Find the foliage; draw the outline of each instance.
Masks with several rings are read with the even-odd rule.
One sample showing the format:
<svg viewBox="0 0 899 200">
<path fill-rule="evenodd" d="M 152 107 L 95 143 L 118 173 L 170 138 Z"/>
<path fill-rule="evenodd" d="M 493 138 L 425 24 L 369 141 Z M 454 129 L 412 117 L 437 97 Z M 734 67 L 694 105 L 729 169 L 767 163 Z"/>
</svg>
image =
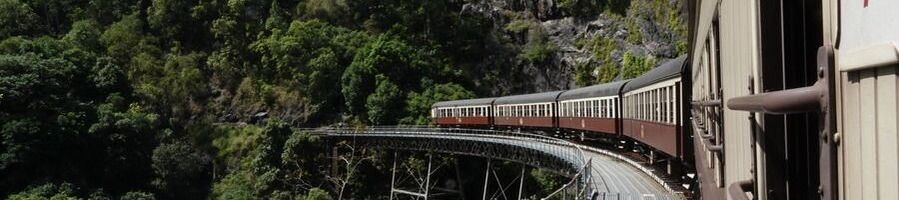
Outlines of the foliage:
<svg viewBox="0 0 899 200">
<path fill-rule="evenodd" d="M 559 178 L 548 170 L 538 168 L 530 171 L 530 176 L 535 179 L 543 193 L 551 193 L 555 189 L 559 188 L 563 183 L 557 179 Z"/>
<path fill-rule="evenodd" d="M 525 31 L 529 29 L 533 26 L 534 26 L 534 22 L 528 20 L 518 19 L 517 19 L 510 22 L 505 26 L 504 30 L 507 31 L 515 33 L 520 33 Z"/>
<path fill-rule="evenodd" d="M 26 190 L 12 195 L 7 198 L 13 200 L 32 200 L 47 199 L 60 200 L 75 199 L 79 199 L 76 195 L 76 190 L 75 186 L 69 183 L 57 184 L 48 183 L 48 184 L 41 185 L 32 187 Z"/>
<path fill-rule="evenodd" d="M 153 150 L 153 168 L 157 178 L 153 181 L 153 185 L 166 194 L 171 197 L 198 197 L 203 195 L 203 191 L 194 189 L 191 185 L 203 184 L 204 173 L 207 173 L 210 160 L 208 156 L 198 151 L 190 145 L 183 142 L 174 142 L 162 144 Z"/>
<path fill-rule="evenodd" d="M 425 57 L 414 50 L 407 44 L 399 40 L 388 35 L 380 35 L 358 50 L 352 62 L 344 72 L 341 78 L 341 91 L 343 95 L 348 112 L 352 114 L 360 114 L 365 113 L 365 105 L 369 95 L 373 94 L 378 84 L 375 76 L 381 74 L 389 78 L 395 78 L 397 87 L 400 88 L 413 88 L 419 85 L 419 80 L 405 77 L 419 77 L 426 73 L 429 73 L 425 67 L 430 61 Z"/>
<path fill-rule="evenodd" d="M 314 188 L 309 190 L 309 191 L 306 195 L 301 198 L 303 200 L 330 200 L 332 199 L 328 192 L 319 188 Z"/>
<path fill-rule="evenodd" d="M 378 74 L 376 78 L 377 87 L 373 94 L 369 95 L 366 101 L 366 108 L 368 111 L 368 118 L 371 123 L 375 125 L 395 124 L 400 115 L 403 111 L 404 105 L 402 105 L 403 95 L 398 86 L 390 81 L 386 76 Z"/>
<path fill-rule="evenodd" d="M 128 192 L 121 196 L 121 200 L 155 200 L 155 198 L 153 194 L 145 192 Z"/>
<path fill-rule="evenodd" d="M 514 67 L 521 64 L 549 65 L 559 50 L 535 21 L 525 14 L 506 11 L 512 23 L 499 24 L 491 17 L 461 11 L 468 1 L 363 1 L 327 0 L 281 1 L 267 0 L 0 0 L 0 136 L 0 197 L 33 198 L 154 199 L 191 199 L 214 198 L 237 199 L 328 199 L 332 197 L 376 195 L 383 185 L 363 186 L 352 181 L 384 179 L 360 172 L 377 172 L 385 167 L 366 162 L 378 159 L 378 152 L 343 150 L 337 156 L 349 160 L 336 174 L 326 173 L 324 149 L 316 137 L 289 129 L 293 126 L 310 127 L 340 123 L 363 126 L 373 124 L 428 124 L 430 106 L 437 101 L 471 98 L 526 89 L 524 85 L 505 89 L 485 88 L 505 81 L 500 77 L 521 77 Z M 625 16 L 662 22 L 678 35 L 670 35 L 679 53 L 687 50 L 680 4 L 654 0 L 651 16 L 627 9 L 648 9 L 647 5 L 623 0 L 562 0 L 563 15 L 594 16 Z M 611 58 L 619 42 L 599 37 L 584 42 L 596 59 L 577 69 L 586 84 L 598 66 L 600 83 L 617 75 L 617 65 L 630 66 L 627 70 L 638 71 L 654 60 L 632 56 L 620 62 Z M 510 45 L 506 33 L 522 45 Z M 253 115 L 267 113 L 270 119 Z"/>
<path fill-rule="evenodd" d="M 39 19 L 33 9 L 24 2 L 17 0 L 0 0 L 0 38 L 6 38 L 13 36 L 29 35 L 38 27 L 35 27 Z"/>
<path fill-rule="evenodd" d="M 102 47 L 100 43 L 101 27 L 95 20 L 89 19 L 74 22 L 70 30 L 62 39 L 66 41 L 74 43 L 78 45 L 83 49 L 91 51 L 100 51 Z"/>
<path fill-rule="evenodd" d="M 631 52 L 625 53 L 621 64 L 622 66 L 622 78 L 627 79 L 635 78 L 650 70 L 655 66 L 657 61 L 654 57 L 650 57 L 634 56 Z"/>
<path fill-rule="evenodd" d="M 615 64 L 616 63 L 611 62 L 607 62 L 605 63 L 599 67 L 598 72 L 596 83 L 606 83 L 611 82 L 614 80 L 619 76 L 620 71 Z"/>
<path fill-rule="evenodd" d="M 588 62 L 582 62 L 575 64 L 574 69 L 575 80 L 575 84 L 582 87 L 585 86 L 593 85 L 595 80 L 594 75 L 595 68 Z"/>
<path fill-rule="evenodd" d="M 117 64 L 123 65 L 130 63 L 132 57 L 136 56 L 140 52 L 147 52 L 146 48 L 157 49 L 148 44 L 153 40 L 152 37 L 147 37 L 143 32 L 143 23 L 135 13 L 124 17 L 119 21 L 109 26 L 103 33 L 100 38 L 100 42 L 106 47 L 106 53 L 115 59 Z"/>
<path fill-rule="evenodd" d="M 643 34 L 642 36 L 641 28 L 638 22 L 641 19 L 633 18 L 628 18 L 626 21 L 626 25 L 628 34 L 627 37 L 627 41 L 632 44 L 641 44 L 643 39 Z"/>
<path fill-rule="evenodd" d="M 476 97 L 474 93 L 460 85 L 452 83 L 445 84 L 438 84 L 428 87 L 422 92 L 411 92 L 407 95 L 405 111 L 410 115 L 402 119 L 400 123 L 403 124 L 426 125 L 431 123 L 430 118 L 430 109 L 433 104 L 440 101 L 444 101 L 475 98 Z"/>
<path fill-rule="evenodd" d="M 548 62 L 556 54 L 557 48 L 553 43 L 549 42 L 545 33 L 541 26 L 532 26 L 528 33 L 528 43 L 527 43 L 519 56 L 524 60 L 534 64 L 542 64 Z"/>
</svg>

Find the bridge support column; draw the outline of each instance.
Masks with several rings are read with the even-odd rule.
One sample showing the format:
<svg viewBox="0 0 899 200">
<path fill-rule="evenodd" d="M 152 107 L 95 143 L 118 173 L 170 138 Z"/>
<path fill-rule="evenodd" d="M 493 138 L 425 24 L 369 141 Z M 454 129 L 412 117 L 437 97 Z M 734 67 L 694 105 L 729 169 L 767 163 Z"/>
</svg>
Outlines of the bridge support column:
<svg viewBox="0 0 899 200">
<path fill-rule="evenodd" d="M 520 175 L 519 185 L 518 196 L 517 194 L 518 200 L 520 200 L 522 199 L 523 186 L 525 177 L 524 174 L 526 169 L 526 165 L 522 164 L 522 167 Z"/>
<path fill-rule="evenodd" d="M 491 167 L 491 159 L 488 159 L 487 166 L 485 173 L 484 183 L 482 199 L 485 200 L 487 199 L 487 191 L 490 178 L 489 175 L 490 175 Z"/>
<path fill-rule="evenodd" d="M 389 197 L 390 200 L 393 200 L 394 198 L 395 184 L 396 172 L 396 168 L 397 152 L 394 152 L 394 154 L 392 168 L 391 173 L 392 171 L 391 180 L 391 189 Z"/>
<path fill-rule="evenodd" d="M 426 181 L 424 187 L 424 199 L 427 200 L 429 197 L 430 187 L 430 183 L 432 172 L 432 154 L 429 153 L 428 156 L 428 166 L 427 170 Z"/>
</svg>

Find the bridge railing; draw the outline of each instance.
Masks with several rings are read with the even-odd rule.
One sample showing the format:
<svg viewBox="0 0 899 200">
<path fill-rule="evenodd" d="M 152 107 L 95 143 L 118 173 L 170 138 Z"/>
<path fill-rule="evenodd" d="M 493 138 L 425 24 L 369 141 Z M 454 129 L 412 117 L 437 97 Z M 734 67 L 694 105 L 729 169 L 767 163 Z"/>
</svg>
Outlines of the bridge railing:
<svg viewBox="0 0 899 200">
<path fill-rule="evenodd" d="M 327 127 L 301 130 L 312 133 L 342 136 L 369 136 L 435 138 L 469 140 L 476 140 L 480 142 L 490 142 L 507 144 L 544 152 L 567 162 L 574 168 L 572 178 L 564 185 L 542 199 L 592 199 L 595 187 L 590 172 L 590 167 L 591 160 L 587 160 L 583 150 L 580 146 L 565 140 L 532 133 L 492 130 L 459 128 L 452 128 L 428 126 L 372 126 L 368 127 Z"/>
</svg>

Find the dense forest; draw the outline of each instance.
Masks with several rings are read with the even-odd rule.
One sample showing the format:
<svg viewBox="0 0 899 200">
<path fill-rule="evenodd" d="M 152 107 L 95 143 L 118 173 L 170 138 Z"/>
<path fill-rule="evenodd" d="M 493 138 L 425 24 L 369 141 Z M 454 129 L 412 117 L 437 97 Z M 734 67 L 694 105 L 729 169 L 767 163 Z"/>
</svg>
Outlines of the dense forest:
<svg viewBox="0 0 899 200">
<path fill-rule="evenodd" d="M 320 170 L 324 154 L 317 138 L 292 129 L 298 127 L 427 124 L 430 105 L 437 101 L 510 94 L 587 85 L 634 77 L 651 68 L 657 61 L 676 56 L 686 48 L 680 2 L 664 0 L 599 0 L 515 1 L 526 6 L 506 5 L 499 17 L 478 10 L 485 5 L 495 6 L 498 1 L 457 0 L 441 1 L 401 0 L 0 0 L 0 191 L 0 197 L 15 199 L 208 199 L 329 199 L 343 194 Z M 570 51 L 540 21 L 564 18 L 586 21 L 600 19 L 616 21 L 611 28 L 604 28 L 601 34 L 571 36 L 577 51 Z M 528 68 L 549 70 L 562 65 L 566 73 L 556 87 L 527 85 L 533 77 Z M 578 62 L 558 65 L 568 51 L 586 55 Z M 641 46 L 672 46 L 666 51 L 645 51 Z M 363 154 L 377 158 L 385 152 L 371 151 Z M 354 195 L 370 195 L 360 188 Z M 372 171 L 377 171 L 378 162 L 371 162 Z"/>
</svg>

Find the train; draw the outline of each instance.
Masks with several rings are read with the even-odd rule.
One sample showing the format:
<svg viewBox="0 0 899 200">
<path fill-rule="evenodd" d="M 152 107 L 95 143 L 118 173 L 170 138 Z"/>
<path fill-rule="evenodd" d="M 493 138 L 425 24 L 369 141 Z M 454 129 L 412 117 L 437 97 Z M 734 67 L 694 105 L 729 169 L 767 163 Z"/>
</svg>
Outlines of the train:
<svg viewBox="0 0 899 200">
<path fill-rule="evenodd" d="M 624 142 L 630 146 L 645 147 L 644 153 L 651 158 L 659 157 L 668 163 L 668 174 L 695 173 L 690 190 L 695 198 L 706 199 L 899 199 L 899 76 L 899 8 L 899 1 L 874 0 L 686 0 L 688 47 L 686 55 L 673 59 L 634 79 L 569 90 L 502 97 L 440 102 L 433 105 L 431 118 L 440 126 L 469 126 L 487 128 L 524 129 L 555 134 L 561 137 Z"/>
<path fill-rule="evenodd" d="M 681 56 L 664 63 L 636 78 L 569 90 L 556 91 L 489 98 L 470 99 L 438 102 L 431 107 L 431 117 L 434 124 L 442 126 L 537 131 L 574 139 L 602 141 L 613 144 L 625 143 L 619 147 L 631 149 L 635 146 L 648 157 L 651 163 L 662 162 L 666 163 L 666 171 L 671 175 L 680 175 L 692 159 L 692 151 L 685 120 L 690 118 L 683 100 L 689 97 L 684 92 L 684 78 L 687 56 Z"/>
</svg>

